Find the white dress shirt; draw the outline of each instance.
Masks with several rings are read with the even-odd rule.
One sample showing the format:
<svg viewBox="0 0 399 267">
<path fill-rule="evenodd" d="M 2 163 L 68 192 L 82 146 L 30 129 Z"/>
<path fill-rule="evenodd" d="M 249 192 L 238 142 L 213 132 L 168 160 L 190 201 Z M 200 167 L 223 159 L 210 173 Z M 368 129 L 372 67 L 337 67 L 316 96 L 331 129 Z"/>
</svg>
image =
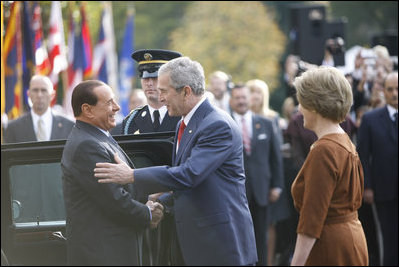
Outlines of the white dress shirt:
<svg viewBox="0 0 399 267">
<path fill-rule="evenodd" d="M 164 117 L 166 116 L 167 108 L 166 106 L 162 106 L 162 107 L 158 109 L 160 114 L 160 119 L 159 117 L 160 122 L 159 122 L 161 126 Z M 152 108 L 149 104 L 148 106 L 151 118 L 151 121 L 154 122 L 154 117 L 153 112 L 157 109 Z"/>
</svg>

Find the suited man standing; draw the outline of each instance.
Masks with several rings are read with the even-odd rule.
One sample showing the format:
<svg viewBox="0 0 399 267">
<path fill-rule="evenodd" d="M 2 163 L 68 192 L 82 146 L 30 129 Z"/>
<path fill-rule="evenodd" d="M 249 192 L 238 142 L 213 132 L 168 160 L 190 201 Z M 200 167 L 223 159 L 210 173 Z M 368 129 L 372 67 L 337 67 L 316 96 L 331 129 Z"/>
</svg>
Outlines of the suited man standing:
<svg viewBox="0 0 399 267">
<path fill-rule="evenodd" d="M 27 93 L 32 103 L 32 107 L 30 111 L 21 117 L 10 122 L 4 133 L 4 143 L 10 143 L 34 141 L 45 141 L 57 139 L 66 139 L 75 123 L 62 116 L 54 114 L 50 107 L 50 104 L 55 95 L 55 92 L 51 81 L 48 77 L 40 75 L 34 75 L 30 81 L 29 89 Z"/>
<path fill-rule="evenodd" d="M 387 105 L 384 107 L 375 109 L 368 112 L 363 115 L 361 124 L 358 133 L 358 142 L 357 147 L 364 171 L 365 184 L 364 197 L 364 201 L 370 204 L 375 203 L 382 231 L 384 252 L 383 253 L 383 262 L 385 266 L 393 266 L 398 265 L 398 256 L 397 252 L 398 248 L 398 118 L 398 73 L 394 72 L 387 75 L 384 81 L 384 93 Z"/>
<path fill-rule="evenodd" d="M 157 49 L 143 49 L 135 51 L 132 55 L 133 59 L 138 62 L 138 70 L 142 88 L 145 94 L 148 104 L 140 107 L 131 111 L 129 115 L 125 117 L 122 123 L 122 134 L 135 134 L 155 132 L 175 131 L 178 122 L 181 118 L 177 117 L 169 116 L 165 105 L 159 101 L 159 93 L 157 89 L 158 70 L 162 65 L 170 60 L 182 56 L 179 52 Z"/>
<path fill-rule="evenodd" d="M 282 156 L 280 150 L 280 143 L 278 133 L 271 120 L 255 114 L 250 111 L 250 93 L 249 88 L 242 84 L 238 84 L 231 90 L 230 104 L 232 111 L 232 115 L 241 130 L 243 141 L 243 150 L 246 181 L 246 192 L 254 225 L 257 251 L 259 260 L 257 266 L 267 266 L 268 214 L 268 204 L 277 201 L 283 188 L 283 173 Z"/>
<path fill-rule="evenodd" d="M 236 123 L 228 114 L 212 106 L 205 96 L 205 78 L 202 66 L 197 62 L 183 56 L 165 63 L 159 70 L 158 86 L 161 102 L 167 105 L 169 116 L 183 116 L 177 130 L 172 161 L 172 166 L 160 166 L 136 169 L 132 170 L 128 165 L 116 159 L 118 164 L 96 163 L 95 175 L 101 183 L 117 182 L 122 184 L 133 183 L 140 192 L 150 193 L 173 191 L 174 211 L 176 230 L 176 239 L 172 246 L 172 265 L 248 265 L 255 264 L 257 260 L 256 245 L 252 221 L 245 192 L 245 175 L 243 165 L 242 138 Z"/>
<path fill-rule="evenodd" d="M 133 167 L 132 162 L 112 137 L 108 131 L 116 125 L 115 116 L 120 108 L 114 101 L 112 89 L 102 81 L 90 80 L 78 84 L 74 89 L 72 96 L 72 105 L 76 123 L 65 145 L 61 162 L 63 177 L 63 189 L 66 212 L 67 258 L 68 265 L 103 265 L 107 266 L 124 265 L 141 265 L 142 237 L 143 230 L 150 226 L 155 227 L 162 217 L 163 208 L 161 204 L 150 201 L 144 204 L 138 201 L 139 197 L 133 185 L 99 184 L 94 177 L 93 169 L 97 161 L 113 162 L 115 152 L 128 166 Z"/>
</svg>

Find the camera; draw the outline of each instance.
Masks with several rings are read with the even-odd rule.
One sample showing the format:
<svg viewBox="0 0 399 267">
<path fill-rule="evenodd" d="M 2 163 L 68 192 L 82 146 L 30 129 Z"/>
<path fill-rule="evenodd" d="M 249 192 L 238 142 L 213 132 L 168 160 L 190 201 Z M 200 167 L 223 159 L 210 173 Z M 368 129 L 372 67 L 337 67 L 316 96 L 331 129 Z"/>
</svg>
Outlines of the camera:
<svg viewBox="0 0 399 267">
<path fill-rule="evenodd" d="M 326 49 L 333 55 L 337 55 L 344 52 L 345 51 L 344 47 L 345 43 L 344 39 L 341 37 L 337 37 L 333 38 L 327 39 L 326 44 Z"/>
</svg>

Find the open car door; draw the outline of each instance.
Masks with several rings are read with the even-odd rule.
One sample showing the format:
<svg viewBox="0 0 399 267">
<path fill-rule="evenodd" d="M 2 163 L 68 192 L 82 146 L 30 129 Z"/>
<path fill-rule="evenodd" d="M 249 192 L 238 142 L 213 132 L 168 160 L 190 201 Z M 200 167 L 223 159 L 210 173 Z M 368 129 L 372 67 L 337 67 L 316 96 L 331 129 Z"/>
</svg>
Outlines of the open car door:
<svg viewBox="0 0 399 267">
<path fill-rule="evenodd" d="M 1 238 L 2 260 L 3 261 L 3 254 L 10 265 L 66 265 L 65 213 L 62 184 L 61 157 L 66 140 L 35 142 L 1 145 Z M 163 133 L 117 136 L 115 138 L 133 162 L 136 168 L 171 164 L 174 133 Z"/>
</svg>

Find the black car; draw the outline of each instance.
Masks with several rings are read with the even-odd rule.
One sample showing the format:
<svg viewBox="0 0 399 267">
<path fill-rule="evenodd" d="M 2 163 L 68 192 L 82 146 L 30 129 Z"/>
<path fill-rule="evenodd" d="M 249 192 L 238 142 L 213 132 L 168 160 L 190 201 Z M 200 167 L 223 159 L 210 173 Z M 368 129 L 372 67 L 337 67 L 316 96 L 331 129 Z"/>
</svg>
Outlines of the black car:
<svg viewBox="0 0 399 267">
<path fill-rule="evenodd" d="M 66 140 L 43 142 L 32 142 L 1 145 L 1 234 L 2 266 L 7 260 L 9 265 L 66 265 L 65 212 L 62 185 L 61 158 Z M 170 132 L 158 133 L 118 136 L 114 137 L 132 160 L 136 168 L 149 166 L 170 165 L 172 160 L 172 156 L 174 133 Z"/>
</svg>

